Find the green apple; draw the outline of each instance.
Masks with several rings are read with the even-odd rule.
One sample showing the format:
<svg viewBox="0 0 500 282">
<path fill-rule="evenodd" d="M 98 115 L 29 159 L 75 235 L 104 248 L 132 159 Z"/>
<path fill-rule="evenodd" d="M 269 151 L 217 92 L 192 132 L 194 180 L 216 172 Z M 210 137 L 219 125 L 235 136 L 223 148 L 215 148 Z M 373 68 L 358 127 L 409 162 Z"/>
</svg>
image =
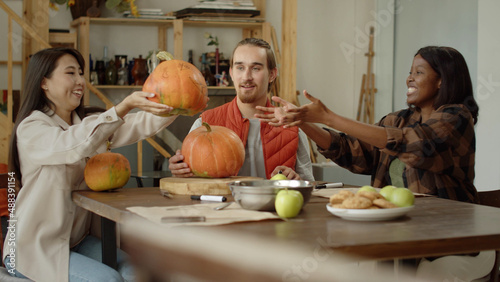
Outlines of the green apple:
<svg viewBox="0 0 500 282">
<path fill-rule="evenodd" d="M 413 194 L 409 189 L 405 188 L 395 188 L 392 192 L 391 199 L 390 201 L 394 204 L 400 207 L 404 207 L 411 206 L 414 204 L 414 200 L 415 198 Z"/>
<path fill-rule="evenodd" d="M 283 174 L 281 172 L 281 171 L 275 175 L 274 176 L 269 179 L 271 180 L 287 180 L 287 177 Z"/>
<path fill-rule="evenodd" d="M 383 187 L 379 192 L 386 200 L 391 201 L 392 194 L 395 188 L 397 187 L 390 185 L 386 185 L 388 186 Z"/>
<path fill-rule="evenodd" d="M 298 215 L 302 207 L 304 200 L 302 194 L 299 192 L 301 191 L 284 189 L 278 192 L 275 199 L 275 208 L 278 215 L 283 218 L 292 218 Z"/>
<path fill-rule="evenodd" d="M 378 191 L 373 187 L 370 185 L 364 185 L 366 186 L 361 186 L 363 187 L 359 188 L 357 192 L 363 191 L 376 192 Z"/>
</svg>

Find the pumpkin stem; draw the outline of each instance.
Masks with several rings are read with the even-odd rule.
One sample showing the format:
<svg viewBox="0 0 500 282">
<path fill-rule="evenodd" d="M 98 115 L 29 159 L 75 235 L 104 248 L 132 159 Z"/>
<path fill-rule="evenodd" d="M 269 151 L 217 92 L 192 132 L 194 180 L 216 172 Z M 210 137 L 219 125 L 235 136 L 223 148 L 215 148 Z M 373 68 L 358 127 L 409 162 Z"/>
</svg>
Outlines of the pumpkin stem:
<svg viewBox="0 0 500 282">
<path fill-rule="evenodd" d="M 111 151 L 111 147 L 112 143 L 111 141 L 107 140 L 107 146 L 106 151 L 109 152 Z"/>
<path fill-rule="evenodd" d="M 170 53 L 166 51 L 161 51 L 156 55 L 157 57 L 160 61 L 166 61 L 171 60 L 173 59 L 173 55 Z"/>
<path fill-rule="evenodd" d="M 203 122 L 202 125 L 206 127 L 207 131 L 207 132 L 211 132 L 211 128 L 209 124 L 205 122 Z"/>
</svg>

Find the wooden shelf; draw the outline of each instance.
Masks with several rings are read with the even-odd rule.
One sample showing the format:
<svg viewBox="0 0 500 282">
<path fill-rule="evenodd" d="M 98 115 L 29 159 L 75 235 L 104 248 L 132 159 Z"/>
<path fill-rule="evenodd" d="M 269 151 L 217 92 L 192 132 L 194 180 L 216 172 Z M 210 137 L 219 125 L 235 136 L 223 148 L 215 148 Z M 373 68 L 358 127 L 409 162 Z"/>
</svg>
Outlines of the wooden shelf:
<svg viewBox="0 0 500 282">
<path fill-rule="evenodd" d="M 175 20 L 148 19 L 120 18 L 97 18 L 81 17 L 77 19 L 72 21 L 70 25 L 72 27 L 76 27 L 81 24 L 86 22 L 88 18 L 89 24 L 114 25 L 132 25 L 136 26 L 145 25 L 153 26 L 164 25 L 173 25 Z M 201 20 L 186 20 L 180 19 L 177 21 L 182 21 L 184 25 L 188 26 L 201 27 L 224 27 L 247 28 L 261 28 L 265 22 L 254 22 L 250 21 L 246 22 L 244 21 L 240 22 L 236 21 L 223 21 Z"/>
<path fill-rule="evenodd" d="M 142 85 L 93 85 L 98 89 L 142 89 Z M 207 89 L 210 90 L 233 90 L 236 89 L 232 86 L 208 86 Z"/>
<path fill-rule="evenodd" d="M 70 26 L 75 29 L 78 39 L 78 47 L 84 58 L 89 58 L 89 49 L 90 25 L 111 25 L 154 26 L 158 28 L 157 32 L 158 36 L 158 49 L 163 50 L 167 50 L 167 29 L 173 28 L 173 33 L 174 47 L 173 52 L 174 58 L 183 59 L 183 35 L 185 26 L 192 27 L 207 27 L 205 26 L 216 27 L 239 28 L 242 30 L 242 38 L 253 37 L 259 37 L 269 42 L 271 41 L 271 25 L 267 22 L 244 22 L 222 21 L 204 21 L 177 19 L 173 20 L 147 19 L 123 18 L 99 18 L 81 17 L 71 22 Z M 228 91 L 234 91 L 234 87 L 209 87 L 209 95 L 228 95 Z M 95 87 L 102 90 L 119 89 L 140 89 L 140 87 L 130 86 L 124 86 L 98 85 Z M 90 72 L 86 64 L 84 73 L 88 81 Z M 84 97 L 84 103 L 89 104 L 88 91 Z"/>
<path fill-rule="evenodd" d="M 88 20 L 90 24 L 113 25 L 147 25 L 151 26 L 166 25 L 173 25 L 174 21 L 175 20 L 144 19 L 123 18 L 97 18 L 81 17 L 71 22 L 71 27 L 76 27 L 81 24 L 85 23 Z"/>
<path fill-rule="evenodd" d="M 211 96 L 234 96 L 235 94 L 235 90 L 234 86 L 223 87 L 221 86 L 209 86 L 207 87 L 208 91 L 208 95 Z M 141 90 L 143 86 L 137 85 L 94 85 L 97 89 L 102 90 Z"/>
<path fill-rule="evenodd" d="M 93 85 L 98 89 L 118 89 L 142 89 L 142 85 Z"/>
<path fill-rule="evenodd" d="M 203 21 L 183 20 L 184 25 L 188 26 L 199 27 L 224 27 L 245 28 L 262 28 L 262 25 L 266 23 L 264 22 L 245 22 L 223 21 Z"/>
</svg>

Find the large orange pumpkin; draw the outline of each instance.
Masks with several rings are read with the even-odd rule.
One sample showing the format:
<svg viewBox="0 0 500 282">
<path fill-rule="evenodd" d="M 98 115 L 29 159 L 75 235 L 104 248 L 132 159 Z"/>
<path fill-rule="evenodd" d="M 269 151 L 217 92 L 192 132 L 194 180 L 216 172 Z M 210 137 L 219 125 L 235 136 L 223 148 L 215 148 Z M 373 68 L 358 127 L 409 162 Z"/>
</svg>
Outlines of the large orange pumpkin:
<svg viewBox="0 0 500 282">
<path fill-rule="evenodd" d="M 89 159 L 84 170 L 84 178 L 89 188 L 95 191 L 103 191 L 123 187 L 129 180 L 131 173 L 130 164 L 126 157 L 118 153 L 106 152 L 96 155 Z"/>
<path fill-rule="evenodd" d="M 143 86 L 142 90 L 146 92 L 154 93 L 155 97 L 149 99 L 156 102 L 168 105 L 175 109 L 168 115 L 184 115 L 191 116 L 200 112 L 206 108 L 209 99 L 208 97 L 207 86 L 204 78 L 200 71 L 193 65 L 187 62 L 180 60 L 165 60 L 158 65 L 148 77 Z"/>
<path fill-rule="evenodd" d="M 211 126 L 204 122 L 202 126 L 192 131 L 186 137 L 183 142 L 181 150 L 184 160 L 189 166 L 195 175 L 201 177 L 223 178 L 237 175 L 244 162 L 245 156 L 245 151 L 243 143 L 237 134 L 233 131 L 225 127 L 219 126 Z"/>
</svg>

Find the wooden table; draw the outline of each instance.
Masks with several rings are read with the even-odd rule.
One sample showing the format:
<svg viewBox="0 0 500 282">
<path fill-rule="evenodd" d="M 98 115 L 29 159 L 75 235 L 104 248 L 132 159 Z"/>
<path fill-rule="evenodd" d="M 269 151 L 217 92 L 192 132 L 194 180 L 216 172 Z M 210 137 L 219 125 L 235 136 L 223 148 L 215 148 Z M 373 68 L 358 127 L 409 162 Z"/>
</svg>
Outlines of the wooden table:
<svg viewBox="0 0 500 282">
<path fill-rule="evenodd" d="M 412 258 L 476 252 L 484 250 L 500 250 L 500 209 L 431 197 L 416 198 L 415 208 L 404 217 L 396 220 L 377 222 L 360 222 L 343 220 L 329 213 L 324 206 L 328 203 L 326 198 L 313 197 L 298 217 L 288 221 L 277 220 L 234 224 L 212 227 L 199 227 L 225 232 L 247 234 L 279 241 L 298 243 L 313 247 L 319 244 L 335 251 L 371 259 L 382 260 L 398 258 Z M 173 199 L 162 197 L 158 188 L 127 188 L 111 192 L 73 191 L 73 199 L 76 204 L 99 215 L 112 222 L 121 222 L 132 214 L 125 209 L 132 206 L 165 206 L 194 204 L 200 202 L 190 200 L 188 196 L 180 196 L 174 195 Z"/>
</svg>

